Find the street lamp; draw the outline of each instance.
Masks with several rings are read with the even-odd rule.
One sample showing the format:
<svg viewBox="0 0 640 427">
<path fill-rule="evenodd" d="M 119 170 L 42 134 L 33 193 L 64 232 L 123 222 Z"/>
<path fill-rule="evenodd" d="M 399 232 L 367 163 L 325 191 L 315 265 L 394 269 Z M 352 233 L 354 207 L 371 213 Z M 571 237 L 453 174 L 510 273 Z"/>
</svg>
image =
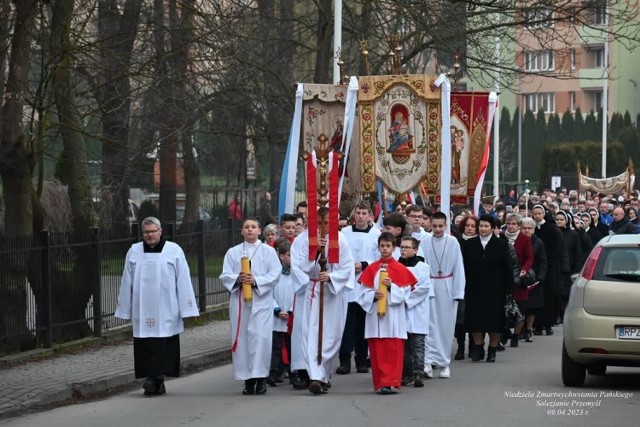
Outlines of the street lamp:
<svg viewBox="0 0 640 427">
<path fill-rule="evenodd" d="M 634 110 L 633 123 L 637 125 L 636 121 L 638 113 L 637 106 L 637 97 L 638 81 L 635 79 L 630 78 L 629 81 L 633 85 L 634 89 L 634 96 L 633 94 L 634 100 Z"/>
</svg>

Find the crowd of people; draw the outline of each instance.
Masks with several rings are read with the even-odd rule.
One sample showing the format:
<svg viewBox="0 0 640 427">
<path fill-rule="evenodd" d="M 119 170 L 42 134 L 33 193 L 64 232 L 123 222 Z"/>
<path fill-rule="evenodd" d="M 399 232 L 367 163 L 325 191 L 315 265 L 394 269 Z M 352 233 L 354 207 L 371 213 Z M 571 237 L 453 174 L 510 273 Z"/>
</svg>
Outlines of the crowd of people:
<svg viewBox="0 0 640 427">
<path fill-rule="evenodd" d="M 373 387 L 378 394 L 393 394 L 403 386 L 423 387 L 427 378 L 451 378 L 452 340 L 458 341 L 454 359 L 493 363 L 506 344 L 517 348 L 520 342 L 533 343 L 534 336 L 553 335 L 553 327 L 561 322 L 570 291 L 571 275 L 580 271 L 594 245 L 605 235 L 640 232 L 637 222 L 638 197 L 587 194 L 583 197 L 559 189 L 503 202 L 485 201 L 478 216 L 463 208 L 449 225 L 447 215 L 422 205 L 402 205 L 376 223 L 370 204 L 364 200 L 356 205 L 349 217 L 340 219 L 340 233 L 329 234 L 329 209 L 318 209 L 317 226 L 308 227 L 306 202 L 299 203 L 295 212 L 282 215 L 279 224 L 268 224 L 263 230 L 257 218 L 242 219 L 243 242 L 227 251 L 220 280 L 231 293 L 229 305 L 234 379 L 244 381 L 243 395 L 260 395 L 287 381 L 296 389 L 318 394 L 329 393 L 332 375 L 347 375 L 353 372 L 372 373 Z M 175 360 L 179 352 L 178 334 L 182 331 L 181 318 L 198 315 L 193 292 L 186 291 L 183 253 L 162 239 L 160 223 L 154 218 L 143 222 L 144 241 L 131 249 L 125 269 L 117 317 L 133 318 L 136 341 L 136 376 L 146 377 L 145 395 L 164 394 L 163 376 L 175 374 Z M 158 270 L 156 276 L 179 290 L 176 301 L 161 302 L 168 310 L 157 319 L 139 311 L 140 292 L 148 292 L 142 268 L 166 248 L 172 248 L 169 273 Z M 509 330 L 506 323 L 505 300 L 513 297 L 525 318 Z M 166 334 L 157 325 L 163 316 L 175 323 Z M 137 364 L 144 359 L 154 361 L 151 367 Z"/>
</svg>

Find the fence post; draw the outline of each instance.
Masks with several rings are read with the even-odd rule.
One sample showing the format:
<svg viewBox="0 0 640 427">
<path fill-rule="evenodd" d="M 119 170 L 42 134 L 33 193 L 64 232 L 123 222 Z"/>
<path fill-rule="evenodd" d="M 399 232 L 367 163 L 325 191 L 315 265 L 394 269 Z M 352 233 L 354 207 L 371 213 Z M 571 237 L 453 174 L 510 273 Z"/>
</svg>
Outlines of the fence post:
<svg viewBox="0 0 640 427">
<path fill-rule="evenodd" d="M 175 223 L 171 222 L 169 222 L 162 225 L 163 232 L 162 234 L 165 238 L 167 240 L 171 241 L 175 241 Z"/>
<path fill-rule="evenodd" d="M 205 311 L 207 306 L 206 300 L 207 296 L 206 287 L 206 269 L 205 244 L 204 221 L 200 218 L 197 222 L 198 236 L 198 287 L 199 309 L 201 313 Z"/>
<path fill-rule="evenodd" d="M 42 285 L 45 291 L 45 306 L 46 314 L 42 317 L 46 320 L 44 346 L 47 348 L 51 348 L 53 339 L 52 328 L 52 295 L 51 282 L 50 267 L 51 247 L 48 230 L 42 230 L 40 236 L 42 248 L 41 253 L 41 269 Z"/>
<path fill-rule="evenodd" d="M 140 233 L 140 228 L 138 223 L 132 223 L 130 226 L 130 230 L 131 234 L 132 244 L 138 243 L 140 240 L 140 236 L 139 231 Z"/>
<path fill-rule="evenodd" d="M 103 316 L 102 303 L 102 290 L 101 281 L 102 277 L 101 260 L 101 242 L 100 229 L 92 226 L 91 231 L 93 249 L 94 269 L 94 281 L 93 304 L 93 314 L 94 326 L 93 331 L 95 337 L 102 337 Z"/>
</svg>

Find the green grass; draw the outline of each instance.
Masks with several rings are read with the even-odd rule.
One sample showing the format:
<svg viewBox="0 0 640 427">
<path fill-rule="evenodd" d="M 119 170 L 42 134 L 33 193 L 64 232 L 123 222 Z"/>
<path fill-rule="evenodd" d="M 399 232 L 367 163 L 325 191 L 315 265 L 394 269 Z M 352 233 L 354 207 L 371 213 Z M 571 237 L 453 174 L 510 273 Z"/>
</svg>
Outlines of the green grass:
<svg viewBox="0 0 640 427">
<path fill-rule="evenodd" d="M 102 275 L 113 275 L 118 276 L 122 275 L 124 260 L 124 258 L 119 257 L 117 258 L 104 258 L 102 261 Z M 223 258 L 221 257 L 205 257 L 205 272 L 207 276 L 217 276 L 222 272 Z M 197 257 L 188 257 L 187 261 L 189 265 L 191 276 L 197 276 L 198 272 L 198 262 Z"/>
</svg>

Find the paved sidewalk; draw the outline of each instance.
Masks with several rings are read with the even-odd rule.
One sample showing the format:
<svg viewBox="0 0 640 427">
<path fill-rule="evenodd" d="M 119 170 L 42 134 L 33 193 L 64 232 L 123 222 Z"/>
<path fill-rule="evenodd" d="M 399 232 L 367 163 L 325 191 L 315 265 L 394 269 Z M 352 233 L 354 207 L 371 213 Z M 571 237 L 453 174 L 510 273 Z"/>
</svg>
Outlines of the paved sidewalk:
<svg viewBox="0 0 640 427">
<path fill-rule="evenodd" d="M 133 369 L 133 339 L 128 339 L 120 343 L 87 350 L 76 354 L 65 354 L 45 360 L 29 362 L 23 365 L 0 370 L 0 419 L 20 415 L 32 410 L 94 396 L 100 396 L 142 384 L 142 380 L 135 380 Z M 181 366 L 183 372 L 195 372 L 211 367 L 230 363 L 231 359 L 230 325 L 228 320 L 218 320 L 187 329 L 180 337 L 181 349 Z"/>
</svg>

